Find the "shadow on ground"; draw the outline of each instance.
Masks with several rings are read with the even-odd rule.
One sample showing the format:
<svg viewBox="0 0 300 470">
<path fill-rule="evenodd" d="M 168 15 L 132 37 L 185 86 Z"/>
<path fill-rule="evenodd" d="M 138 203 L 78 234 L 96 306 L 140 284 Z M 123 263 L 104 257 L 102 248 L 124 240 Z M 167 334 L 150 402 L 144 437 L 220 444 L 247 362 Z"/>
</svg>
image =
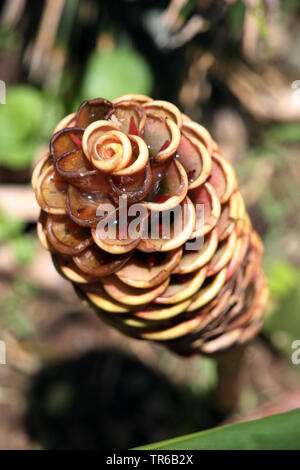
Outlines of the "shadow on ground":
<svg viewBox="0 0 300 470">
<path fill-rule="evenodd" d="M 92 350 L 81 357 L 45 366 L 33 379 L 27 394 L 27 410 L 25 418 L 25 426 L 32 439 L 45 449 L 126 449 L 206 428 L 216 424 L 216 418 L 211 409 L 207 397 L 196 397 L 184 388 L 177 388 L 164 377 L 134 358 L 115 350 Z"/>
</svg>

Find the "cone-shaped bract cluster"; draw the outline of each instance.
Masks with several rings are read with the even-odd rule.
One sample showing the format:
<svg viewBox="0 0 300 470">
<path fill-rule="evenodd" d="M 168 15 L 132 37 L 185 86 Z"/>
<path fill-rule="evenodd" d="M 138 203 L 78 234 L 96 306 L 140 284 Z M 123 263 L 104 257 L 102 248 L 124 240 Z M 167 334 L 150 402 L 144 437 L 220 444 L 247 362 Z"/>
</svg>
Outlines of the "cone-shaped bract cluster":
<svg viewBox="0 0 300 470">
<path fill-rule="evenodd" d="M 102 98 L 84 102 L 77 112 L 64 118 L 57 127 L 50 143 L 50 151 L 37 164 L 33 173 L 32 182 L 38 202 L 42 210 L 38 225 L 38 234 L 42 244 L 51 251 L 54 264 L 59 272 L 73 283 L 79 296 L 96 308 L 103 319 L 130 336 L 162 342 L 171 349 L 185 355 L 197 352 L 209 355 L 249 340 L 259 331 L 267 292 L 265 278 L 260 266 L 263 249 L 261 241 L 253 229 L 237 186 L 236 175 L 231 165 L 224 157 L 206 129 L 183 114 L 173 104 L 140 95 L 127 95 L 110 102 Z M 133 218 L 131 210 L 137 203 L 144 208 L 144 215 L 139 220 L 137 236 L 132 237 L 129 228 Z M 100 223 L 114 228 L 114 236 L 106 237 L 98 228 Z M 126 201 L 126 224 L 120 223 L 121 201 Z M 165 214 L 170 214 L 168 236 L 164 235 Z M 156 227 L 155 236 L 152 236 L 153 223 Z"/>
</svg>

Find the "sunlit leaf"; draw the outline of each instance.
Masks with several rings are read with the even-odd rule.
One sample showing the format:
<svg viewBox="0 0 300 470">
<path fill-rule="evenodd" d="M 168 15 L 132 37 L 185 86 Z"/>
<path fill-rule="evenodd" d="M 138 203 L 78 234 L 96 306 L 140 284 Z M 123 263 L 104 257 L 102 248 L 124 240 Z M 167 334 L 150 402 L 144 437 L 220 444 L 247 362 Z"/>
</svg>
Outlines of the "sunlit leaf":
<svg viewBox="0 0 300 470">
<path fill-rule="evenodd" d="M 129 46 L 117 47 L 111 51 L 100 52 L 94 51 L 89 58 L 87 67 L 83 81 L 81 96 L 85 99 L 91 99 L 97 97 L 104 97 L 109 100 L 124 94 L 133 93 L 150 94 L 152 85 L 152 77 L 151 70 L 145 59 L 139 53 Z"/>
<path fill-rule="evenodd" d="M 3 154 L 3 146 L 9 145 L 11 141 L 24 139 L 34 132 L 38 128 L 42 116 L 43 104 L 42 98 L 39 91 L 27 85 L 16 85 L 7 89 L 6 101 L 5 105 L 0 106 L 0 130 L 1 152 Z"/>
<path fill-rule="evenodd" d="M 9 87 L 7 91 L 6 104 L 0 106 L 0 165 L 15 170 L 22 169 L 30 166 L 38 148 L 43 142 L 49 139 L 58 121 L 60 120 L 64 113 L 63 105 L 59 99 L 46 95 L 31 86 L 23 84 Z"/>
<path fill-rule="evenodd" d="M 300 409 L 249 422 L 239 423 L 212 429 L 152 444 L 137 448 L 145 450 L 246 450 L 300 450 L 300 430 L 299 426 L 300 414 Z"/>
</svg>

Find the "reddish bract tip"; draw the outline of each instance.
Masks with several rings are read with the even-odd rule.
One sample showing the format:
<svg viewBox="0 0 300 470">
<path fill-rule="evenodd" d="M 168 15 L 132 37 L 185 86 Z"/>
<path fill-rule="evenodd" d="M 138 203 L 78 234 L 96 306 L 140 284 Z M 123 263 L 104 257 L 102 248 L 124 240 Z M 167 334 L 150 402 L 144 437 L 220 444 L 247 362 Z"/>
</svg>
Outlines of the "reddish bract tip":
<svg viewBox="0 0 300 470">
<path fill-rule="evenodd" d="M 67 227 L 67 228 L 69 231 L 73 231 L 77 229 L 78 227 L 78 225 L 74 223 L 69 223 Z"/>
<path fill-rule="evenodd" d="M 81 148 L 82 146 L 82 140 L 80 138 L 73 134 L 70 134 L 70 137 L 72 141 L 76 146 L 76 147 Z"/>
<path fill-rule="evenodd" d="M 138 131 L 133 116 L 131 116 L 130 123 L 129 133 L 132 135 L 138 135 Z"/>
<path fill-rule="evenodd" d="M 192 170 L 187 173 L 188 179 L 189 179 L 193 178 L 194 174 L 195 174 L 196 170 Z"/>
<path fill-rule="evenodd" d="M 61 179 L 57 177 L 55 177 L 52 179 L 52 183 L 53 182 L 58 185 L 67 185 L 68 183 L 68 182 Z"/>
<path fill-rule="evenodd" d="M 149 268 L 153 267 L 155 263 L 155 258 L 153 254 L 148 254 L 147 259 L 147 264 Z"/>
<path fill-rule="evenodd" d="M 162 203 L 166 201 L 166 199 L 167 201 L 169 197 L 166 195 L 157 195 L 154 200 L 154 201 L 158 203 Z"/>
<path fill-rule="evenodd" d="M 159 151 L 160 152 L 164 150 L 170 145 L 170 141 L 168 140 L 166 140 L 164 144 L 162 146 Z"/>
</svg>

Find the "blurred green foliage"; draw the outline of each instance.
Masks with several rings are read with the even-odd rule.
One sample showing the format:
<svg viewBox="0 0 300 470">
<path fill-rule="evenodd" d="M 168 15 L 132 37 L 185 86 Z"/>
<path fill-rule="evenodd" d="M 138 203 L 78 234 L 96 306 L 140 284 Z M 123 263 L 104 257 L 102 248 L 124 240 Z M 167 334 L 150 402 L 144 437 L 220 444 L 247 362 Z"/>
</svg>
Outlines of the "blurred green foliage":
<svg viewBox="0 0 300 470">
<path fill-rule="evenodd" d="M 58 98 L 48 96 L 37 89 L 29 85 L 21 84 L 23 85 L 15 85 L 8 88 L 6 98 L 6 104 L 0 106 L 0 165 L 7 168 L 17 170 L 25 168 L 31 164 L 32 160 L 40 145 L 50 137 L 56 124 L 64 114 L 64 108 L 61 102 Z"/>
<path fill-rule="evenodd" d="M 236 40 L 241 37 L 242 32 L 243 28 L 243 24 L 245 12 L 245 5 L 243 1 L 242 0 L 238 0 L 231 5 L 230 6 L 227 13 L 227 17 L 229 33 L 231 39 Z"/>
<path fill-rule="evenodd" d="M 6 50 L 11 51 L 18 50 L 19 49 L 22 42 L 22 40 L 19 34 L 11 29 L 3 26 L 1 24 L 0 29 L 0 49 L 8 49 Z"/>
<path fill-rule="evenodd" d="M 0 208 L 0 244 L 4 241 L 10 240 L 17 236 L 23 231 L 25 223 L 19 220 L 13 219 L 6 215 L 2 208 Z"/>
<path fill-rule="evenodd" d="M 300 272 L 288 261 L 281 259 L 274 259 L 267 267 L 266 272 L 268 277 L 272 306 L 271 314 L 266 316 L 264 326 L 264 333 L 269 337 L 276 348 L 290 360 L 292 351 L 291 346 L 293 341 L 300 338 L 299 306 L 300 304 Z"/>
<path fill-rule="evenodd" d="M 36 237 L 32 234 L 24 233 L 25 228 L 25 224 L 23 221 L 12 218 L 5 213 L 1 207 L 0 210 L 0 243 L 7 242 L 11 245 L 15 254 L 18 264 L 26 264 L 30 263 L 33 259 L 35 255 L 37 243 Z"/>
<path fill-rule="evenodd" d="M 296 268 L 286 261 L 281 259 L 273 259 L 269 266 L 267 270 L 269 284 L 270 294 L 278 298 L 278 299 L 282 299 L 290 295 L 294 288 L 296 288 L 299 281 L 299 274 Z"/>
<path fill-rule="evenodd" d="M 299 124 L 295 123 L 289 123 L 287 124 L 277 124 L 271 125 L 265 133 L 268 140 L 270 140 L 282 143 L 295 143 L 300 142 Z"/>
<path fill-rule="evenodd" d="M 276 123 L 264 127 L 256 145 L 242 164 L 244 175 L 252 171 L 260 178 L 258 183 L 260 188 L 259 201 L 261 213 L 265 226 L 264 242 L 265 248 L 264 264 L 268 280 L 270 292 L 270 298 L 269 311 L 265 318 L 263 331 L 278 351 L 289 360 L 292 352 L 291 345 L 294 340 L 300 338 L 299 308 L 300 300 L 300 273 L 298 263 L 290 251 L 290 245 L 295 243 L 300 226 L 300 221 L 297 215 L 300 209 L 299 190 L 297 183 L 298 153 L 298 146 L 300 139 L 299 124 L 293 123 Z M 262 174 L 267 176 L 259 176 L 259 169 L 263 169 Z"/>
<path fill-rule="evenodd" d="M 270 299 L 268 311 L 265 317 L 263 332 L 277 350 L 288 359 L 289 364 L 292 351 L 291 345 L 294 340 L 300 338 L 299 308 L 300 300 L 300 282 L 299 257 L 295 251 L 299 241 L 300 220 L 298 215 L 300 210 L 299 189 L 298 180 L 299 176 L 299 143 L 300 139 L 299 124 L 295 123 L 278 123 L 262 126 L 253 145 L 245 157 L 237 166 L 240 184 L 247 186 L 254 198 L 255 202 L 252 215 L 253 224 L 261 233 L 263 237 L 265 250 L 264 257 L 264 266 L 268 280 L 270 292 Z M 246 198 L 246 204 L 251 206 Z"/>
<path fill-rule="evenodd" d="M 20 264 L 25 265 L 30 263 L 34 258 L 37 246 L 37 242 L 36 238 L 31 234 L 24 233 L 20 233 L 19 235 L 14 238 L 11 242 L 14 251 L 17 259 Z"/>
<path fill-rule="evenodd" d="M 0 305 L 1 312 L 0 319 L 0 323 L 7 328 L 11 329 L 17 336 L 23 339 L 27 339 L 31 337 L 35 334 L 35 327 L 33 323 L 24 312 L 24 305 L 30 302 L 35 293 L 35 288 L 29 281 L 21 277 L 17 277 L 13 283 L 10 290 L 6 291 L 1 298 Z"/>
<path fill-rule="evenodd" d="M 145 58 L 129 45 L 124 46 L 118 46 L 112 50 L 100 51 L 96 50 L 92 52 L 89 58 L 83 79 L 81 91 L 81 100 L 90 99 L 101 96 L 111 100 L 124 94 L 132 93 L 149 94 L 151 90 L 153 82 L 152 72 Z"/>
<path fill-rule="evenodd" d="M 187 0 L 186 3 L 184 3 L 180 10 L 180 17 L 187 19 L 192 12 L 195 7 L 196 1 L 197 0 Z"/>
</svg>

